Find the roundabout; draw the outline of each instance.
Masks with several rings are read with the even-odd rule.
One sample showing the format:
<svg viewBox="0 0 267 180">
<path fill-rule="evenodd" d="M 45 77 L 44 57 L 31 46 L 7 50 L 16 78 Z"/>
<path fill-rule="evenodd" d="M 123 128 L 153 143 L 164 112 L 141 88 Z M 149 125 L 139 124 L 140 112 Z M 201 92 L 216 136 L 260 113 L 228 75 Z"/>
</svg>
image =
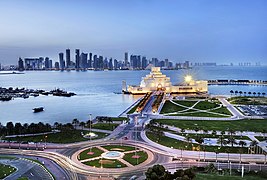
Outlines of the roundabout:
<svg viewBox="0 0 267 180">
<path fill-rule="evenodd" d="M 150 151 L 141 147 L 137 146 L 122 144 L 114 144 L 104 145 L 100 144 L 100 145 L 84 148 L 80 150 L 73 154 L 72 158 L 74 161 L 85 169 L 92 171 L 99 171 L 98 169 L 104 170 L 105 169 L 110 169 L 108 170 L 114 169 L 114 170 L 119 168 L 125 171 L 129 170 L 130 172 L 134 168 L 139 168 L 148 164 L 153 160 L 153 153 Z"/>
</svg>

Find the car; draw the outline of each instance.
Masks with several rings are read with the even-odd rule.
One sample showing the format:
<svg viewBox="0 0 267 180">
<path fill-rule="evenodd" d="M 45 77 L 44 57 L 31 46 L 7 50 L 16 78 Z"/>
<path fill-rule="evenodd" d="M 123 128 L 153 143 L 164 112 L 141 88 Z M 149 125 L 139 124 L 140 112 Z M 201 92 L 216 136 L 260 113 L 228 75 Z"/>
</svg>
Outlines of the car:
<svg viewBox="0 0 267 180">
<path fill-rule="evenodd" d="M 133 176 L 128 180 L 136 180 L 138 178 L 135 174 L 134 176 Z"/>
</svg>

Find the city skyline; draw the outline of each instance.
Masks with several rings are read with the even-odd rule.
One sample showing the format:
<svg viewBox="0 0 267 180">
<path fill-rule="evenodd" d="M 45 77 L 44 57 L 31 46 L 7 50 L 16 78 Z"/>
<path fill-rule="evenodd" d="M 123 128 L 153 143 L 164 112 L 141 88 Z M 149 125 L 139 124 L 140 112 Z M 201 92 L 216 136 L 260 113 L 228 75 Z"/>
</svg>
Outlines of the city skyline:
<svg viewBox="0 0 267 180">
<path fill-rule="evenodd" d="M 267 16 L 266 1 L 225 1 L 221 2 L 205 1 L 189 1 L 185 2 L 177 1 L 162 2 L 158 1 L 136 1 L 132 2 L 116 1 L 53 1 L 37 2 L 30 0 L 20 1 L 0 1 L 0 16 L 5 17 L 0 20 L 2 24 L 0 38 L 0 63 L 5 64 L 16 64 L 19 57 L 34 57 L 47 56 L 58 62 L 58 53 L 64 49 L 82 49 L 87 52 L 94 52 L 94 54 L 103 54 L 107 57 L 120 60 L 124 59 L 124 52 L 144 55 L 150 59 L 155 57 L 161 60 L 168 59 L 174 63 L 188 60 L 192 62 L 215 62 L 219 64 L 228 64 L 232 62 L 248 62 L 265 64 L 267 56 L 266 49 L 267 41 L 265 20 Z M 76 58 L 72 52 L 71 59 Z"/>
</svg>

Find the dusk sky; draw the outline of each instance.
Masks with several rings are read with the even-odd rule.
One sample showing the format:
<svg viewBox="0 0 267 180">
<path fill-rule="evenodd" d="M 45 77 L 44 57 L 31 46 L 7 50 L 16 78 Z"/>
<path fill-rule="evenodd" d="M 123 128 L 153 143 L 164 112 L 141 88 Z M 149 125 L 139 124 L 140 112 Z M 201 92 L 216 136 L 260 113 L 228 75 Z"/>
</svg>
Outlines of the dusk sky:
<svg viewBox="0 0 267 180">
<path fill-rule="evenodd" d="M 198 0 L 193 1 L 187 0 L 90 0 L 71 0 L 0 0 L 0 64 L 16 64 L 19 57 L 34 57 L 47 56 L 57 61 L 59 52 L 65 52 L 66 47 L 72 49 L 72 58 L 74 58 L 74 49 L 79 48 L 84 52 L 89 52 L 122 60 L 126 51 L 130 54 L 137 54 L 144 55 L 149 58 L 156 57 L 160 59 L 168 58 L 174 62 L 181 62 L 187 60 L 194 62 L 215 62 L 219 64 L 245 62 L 260 62 L 265 65 L 267 61 L 267 0 Z"/>
</svg>

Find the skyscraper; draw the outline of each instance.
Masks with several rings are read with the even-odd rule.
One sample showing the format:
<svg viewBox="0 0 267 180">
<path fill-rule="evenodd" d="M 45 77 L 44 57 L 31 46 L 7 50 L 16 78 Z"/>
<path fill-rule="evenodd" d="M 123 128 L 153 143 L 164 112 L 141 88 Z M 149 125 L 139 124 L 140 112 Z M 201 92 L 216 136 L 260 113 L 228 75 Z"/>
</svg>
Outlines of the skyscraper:
<svg viewBox="0 0 267 180">
<path fill-rule="evenodd" d="M 59 53 L 59 59 L 60 69 L 63 70 L 64 70 L 65 66 L 64 59 L 64 53 Z"/>
<path fill-rule="evenodd" d="M 55 68 L 58 69 L 59 69 L 59 62 L 55 62 Z"/>
<path fill-rule="evenodd" d="M 112 70 L 113 68 L 112 58 L 110 58 L 109 61 L 109 69 Z"/>
<path fill-rule="evenodd" d="M 114 69 L 117 70 L 118 68 L 118 62 L 115 58 L 114 60 Z"/>
<path fill-rule="evenodd" d="M 19 71 L 23 71 L 24 69 L 24 63 L 22 59 L 23 58 L 19 58 L 18 63 L 18 69 Z"/>
<path fill-rule="evenodd" d="M 49 58 L 47 56 L 45 59 L 45 64 L 44 62 L 45 69 L 49 69 L 50 68 L 49 65 Z"/>
<path fill-rule="evenodd" d="M 87 60 L 88 54 L 86 53 L 81 53 L 81 66 L 80 67 L 84 69 L 88 68 L 87 67 Z"/>
<path fill-rule="evenodd" d="M 169 67 L 169 61 L 170 60 L 166 59 L 165 60 L 164 66 L 167 68 Z"/>
<path fill-rule="evenodd" d="M 80 68 L 80 50 L 78 49 L 76 49 L 75 52 L 76 53 L 75 58 L 75 68 L 78 69 Z"/>
<path fill-rule="evenodd" d="M 53 64 L 52 60 L 49 60 L 49 68 L 52 69 L 53 68 Z"/>
<path fill-rule="evenodd" d="M 71 65 L 70 58 L 70 49 L 66 49 L 66 68 L 70 68 L 70 63 Z"/>
<path fill-rule="evenodd" d="M 98 59 L 97 55 L 94 55 L 93 58 L 93 68 L 96 69 L 98 68 L 98 63 L 99 65 L 98 60 Z"/>
<path fill-rule="evenodd" d="M 92 53 L 89 53 L 88 67 L 88 68 L 92 68 Z"/>
<path fill-rule="evenodd" d="M 144 57 L 146 56 L 142 57 L 142 69 L 145 69 L 147 67 L 148 63 L 146 57 Z"/>
<path fill-rule="evenodd" d="M 99 56 L 98 63 L 99 61 L 99 67 L 97 68 L 103 69 L 104 67 L 104 61 L 103 56 Z"/>
<path fill-rule="evenodd" d="M 125 67 L 128 67 L 128 62 L 129 64 L 128 59 L 129 55 L 128 57 L 128 52 L 125 52 L 125 56 L 124 61 Z"/>
</svg>

